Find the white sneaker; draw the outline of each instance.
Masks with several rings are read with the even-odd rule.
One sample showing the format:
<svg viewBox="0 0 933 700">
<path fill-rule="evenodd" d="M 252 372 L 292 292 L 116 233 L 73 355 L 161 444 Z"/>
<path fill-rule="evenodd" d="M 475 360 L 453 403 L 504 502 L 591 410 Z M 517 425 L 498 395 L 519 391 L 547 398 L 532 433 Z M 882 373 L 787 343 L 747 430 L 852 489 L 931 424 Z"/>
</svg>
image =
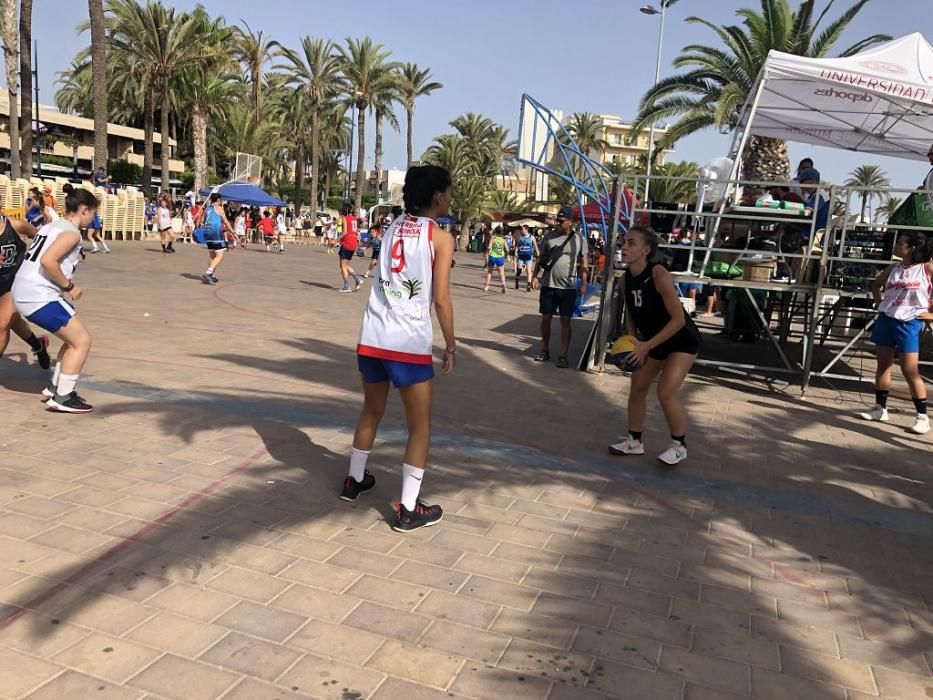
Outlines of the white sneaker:
<svg viewBox="0 0 933 700">
<path fill-rule="evenodd" d="M 620 455 L 643 455 L 645 451 L 642 441 L 633 438 L 630 436 L 623 441 L 619 443 L 609 445 L 608 449 L 611 454 Z"/>
<path fill-rule="evenodd" d="M 889 418 L 887 409 L 876 404 L 871 410 L 858 414 L 862 419 L 870 421 L 880 421 L 885 422 L 889 421 Z"/>
<path fill-rule="evenodd" d="M 920 435 L 928 433 L 930 430 L 930 422 L 927 414 L 917 414 L 915 423 L 910 427 L 909 432 Z"/>
<path fill-rule="evenodd" d="M 676 441 L 672 441 L 669 447 L 656 458 L 665 465 L 673 466 L 686 459 L 687 457 L 687 450 L 685 446 L 679 442 Z"/>
</svg>

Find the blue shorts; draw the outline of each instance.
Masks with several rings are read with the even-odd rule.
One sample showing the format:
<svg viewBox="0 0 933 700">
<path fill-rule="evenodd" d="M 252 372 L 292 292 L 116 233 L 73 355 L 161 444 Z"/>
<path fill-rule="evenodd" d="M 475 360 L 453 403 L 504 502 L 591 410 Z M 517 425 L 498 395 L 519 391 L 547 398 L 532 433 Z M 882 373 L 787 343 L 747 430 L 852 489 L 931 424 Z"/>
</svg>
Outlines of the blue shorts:
<svg viewBox="0 0 933 700">
<path fill-rule="evenodd" d="M 518 262 L 523 266 L 530 266 L 533 261 L 533 256 L 527 256 L 518 255 Z"/>
<path fill-rule="evenodd" d="M 488 257 L 488 267 L 504 267 L 505 263 L 505 259 L 500 257 Z"/>
<path fill-rule="evenodd" d="M 881 312 L 871 333 L 871 339 L 877 346 L 895 348 L 902 354 L 920 352 L 920 340 L 924 325 L 920 319 L 915 319 L 908 321 L 901 321 L 893 318 Z"/>
<path fill-rule="evenodd" d="M 27 319 L 32 323 L 51 333 L 56 333 L 69 322 L 75 313 L 73 307 L 64 300 L 56 300 L 45 305 L 27 316 Z"/>
<path fill-rule="evenodd" d="M 568 318 L 572 317 L 576 302 L 577 294 L 577 289 L 565 289 L 549 287 L 542 287 L 540 291 L 539 302 L 539 313 L 546 316 L 552 316 L 558 313 L 560 317 Z"/>
<path fill-rule="evenodd" d="M 341 247 L 338 252 L 339 258 L 344 260 L 351 261 L 353 260 L 356 251 Z"/>
<path fill-rule="evenodd" d="M 94 219 L 89 227 L 90 229 L 101 230 L 103 226 L 102 221 L 99 214 L 95 213 Z"/>
<path fill-rule="evenodd" d="M 677 284 L 679 296 L 686 297 L 689 291 L 694 290 L 699 292 L 703 290 L 705 284 L 697 283 L 684 283 L 682 282 Z"/>
<path fill-rule="evenodd" d="M 377 383 L 391 381 L 396 388 L 403 388 L 433 379 L 434 375 L 433 365 L 387 360 L 362 355 L 358 355 L 358 367 L 366 383 Z"/>
</svg>

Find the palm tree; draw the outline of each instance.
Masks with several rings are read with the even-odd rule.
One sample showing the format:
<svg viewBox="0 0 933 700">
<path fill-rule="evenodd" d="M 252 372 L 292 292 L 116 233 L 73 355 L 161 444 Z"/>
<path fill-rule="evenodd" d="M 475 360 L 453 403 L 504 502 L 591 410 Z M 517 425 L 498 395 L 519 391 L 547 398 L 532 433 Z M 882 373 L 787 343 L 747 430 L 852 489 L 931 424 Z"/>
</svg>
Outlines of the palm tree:
<svg viewBox="0 0 933 700">
<path fill-rule="evenodd" d="M 485 179 L 477 177 L 465 177 L 458 182 L 454 181 L 453 198 L 451 208 L 457 215 L 461 222 L 459 244 L 461 249 L 465 249 L 468 244 L 469 232 L 469 225 L 472 219 L 481 217 L 487 210 L 487 204 L 489 197 L 489 184 Z"/>
<path fill-rule="evenodd" d="M 466 140 L 462 136 L 447 134 L 436 138 L 434 142 L 421 157 L 422 162 L 444 168 L 450 173 L 453 183 L 459 181 L 470 169 L 470 157 Z"/>
<path fill-rule="evenodd" d="M 401 67 L 399 89 L 400 99 L 406 109 L 407 123 L 407 168 L 411 167 L 413 160 L 413 118 L 415 101 L 418 97 L 425 96 L 434 91 L 443 88 L 442 83 L 431 81 L 430 69 L 421 69 L 414 63 L 406 63 Z"/>
<path fill-rule="evenodd" d="M 341 64 L 336 52 L 336 46 L 330 40 L 306 37 L 302 37 L 300 53 L 283 47 L 281 54 L 290 64 L 287 69 L 290 81 L 298 84 L 304 92 L 311 123 L 310 155 L 311 159 L 311 186 L 312 200 L 316 208 L 319 204 L 321 149 L 321 126 L 322 115 L 344 88 L 344 83 L 340 74 Z M 330 190 L 326 190 L 325 205 Z"/>
<path fill-rule="evenodd" d="M 240 85 L 232 71 L 234 64 L 223 50 L 224 45 L 232 38 L 234 30 L 225 26 L 223 18 L 211 19 L 199 5 L 191 14 L 192 21 L 196 23 L 195 32 L 203 46 L 207 48 L 208 59 L 193 65 L 179 73 L 177 99 L 184 103 L 190 115 L 194 168 L 194 190 L 198 192 L 207 185 L 208 163 L 207 136 L 210 120 L 223 117 L 229 104 L 240 96 Z"/>
<path fill-rule="evenodd" d="M 901 198 L 894 196 L 888 196 L 875 212 L 878 217 L 883 216 L 886 222 L 888 221 L 900 207 L 903 202 Z"/>
<path fill-rule="evenodd" d="M 653 202 L 673 204 L 691 204 L 696 202 L 696 180 L 700 173 L 700 166 L 695 162 L 678 162 L 666 163 L 656 167 L 652 179 L 650 194 Z M 685 178 L 682 180 L 654 180 L 655 177 Z"/>
<path fill-rule="evenodd" d="M 382 182 L 381 177 L 383 158 L 383 125 L 386 120 L 397 134 L 399 130 L 399 122 L 393 110 L 393 105 L 399 99 L 398 86 L 398 73 L 393 70 L 391 80 L 387 80 L 382 88 L 374 95 L 373 106 L 375 124 L 374 169 L 376 173 L 376 198 L 378 203 L 381 198 L 381 188 Z"/>
<path fill-rule="evenodd" d="M 366 113 L 373 105 L 375 96 L 383 91 L 393 80 L 392 73 L 397 64 L 388 62 L 391 51 L 384 49 L 382 44 L 375 43 L 369 36 L 361 40 L 347 37 L 345 47 L 338 47 L 341 60 L 341 69 L 346 82 L 349 101 L 355 105 L 357 110 L 357 138 L 358 142 L 357 167 L 355 182 L 354 208 L 358 210 L 361 205 L 364 174 L 365 154 L 365 131 Z"/>
<path fill-rule="evenodd" d="M 94 158 L 93 167 L 106 169 L 108 161 L 108 139 L 107 126 L 109 114 L 108 109 L 107 52 L 104 14 L 102 0 L 88 0 L 91 35 L 92 74 L 94 114 Z M 77 174 L 77 153 L 75 149 L 75 174 Z"/>
<path fill-rule="evenodd" d="M 886 174 L 878 165 L 862 165 L 853 170 L 844 184 L 848 187 L 866 188 L 858 192 L 861 202 L 860 220 L 864 222 L 870 220 L 865 218 L 865 212 L 871 201 L 881 196 L 881 191 L 891 185 Z"/>
<path fill-rule="evenodd" d="M 322 208 L 327 208 L 332 186 L 339 181 L 342 173 L 349 178 L 343 166 L 343 162 L 350 139 L 351 126 L 345 104 L 337 102 L 329 106 L 327 110 L 322 113 L 320 119 L 320 134 L 321 172 L 323 176 Z"/>
<path fill-rule="evenodd" d="M 19 103 L 18 89 L 19 47 L 19 39 L 17 15 L 17 0 L 2 0 L 0 7 L 0 32 L 3 44 L 9 100 L 9 125 L 11 173 L 13 178 L 21 177 L 20 154 L 19 123 L 18 109 Z"/>
<path fill-rule="evenodd" d="M 20 86 L 21 104 L 20 125 L 21 147 L 20 156 L 21 170 L 27 178 L 32 175 L 33 167 L 33 159 L 32 152 L 33 144 L 32 121 L 33 108 L 32 97 L 33 93 L 32 56 L 32 0 L 20 0 L 19 32 L 20 36 Z"/>
<path fill-rule="evenodd" d="M 565 128 L 583 154 L 588 156 L 592 154 L 600 155 L 608 149 L 609 143 L 602 137 L 603 131 L 599 118 L 593 114 L 586 112 L 571 114 Z"/>
<path fill-rule="evenodd" d="M 277 120 L 283 136 L 287 142 L 294 165 L 295 200 L 293 204 L 296 212 L 300 212 L 302 201 L 302 190 L 307 163 L 307 153 L 308 137 L 311 132 L 310 117 L 307 101 L 307 95 L 303 89 L 290 89 L 282 85 L 277 85 L 271 105 L 267 109 L 273 120 Z M 311 202 L 316 205 L 316 198 L 312 190 Z M 279 77 L 284 83 L 284 75 Z"/>
<path fill-rule="evenodd" d="M 63 133 L 57 136 L 57 141 L 67 147 L 72 149 L 72 157 L 73 177 L 78 178 L 78 149 L 84 143 L 77 135 L 70 133 Z"/>
<path fill-rule="evenodd" d="M 696 17 L 687 18 L 687 22 L 700 24 L 715 32 L 722 45 L 709 46 L 696 44 L 686 46 L 672 65 L 688 70 L 661 80 L 642 97 L 639 112 L 634 125 L 633 134 L 659 120 L 676 119 L 657 146 L 661 151 L 685 136 L 710 127 L 726 132 L 737 127 L 743 106 L 751 92 L 769 51 L 776 50 L 807 57 L 824 57 L 831 54 L 841 35 L 869 0 L 858 0 L 837 19 L 818 31 L 833 3 L 829 2 L 824 10 L 813 20 L 815 0 L 802 0 L 797 10 L 792 10 L 788 0 L 761 0 L 761 11 L 746 8 L 737 10 L 744 26 L 724 26 Z M 756 136 L 748 146 L 745 158 L 745 177 L 751 180 L 772 181 L 789 179 L 789 161 L 785 142 L 781 139 Z M 839 52 L 840 56 L 849 56 L 891 37 L 881 34 L 874 34 Z"/>
<path fill-rule="evenodd" d="M 169 114 L 171 109 L 170 86 L 179 73 L 215 59 L 219 48 L 204 45 L 198 36 L 199 22 L 189 14 L 176 15 L 174 8 L 166 8 L 159 2 L 150 0 L 145 6 L 131 0 L 108 0 L 111 49 L 119 54 L 129 70 L 137 75 L 144 92 L 145 142 L 143 177 L 143 188 L 148 193 L 151 188 L 152 130 L 156 95 L 160 97 L 161 183 L 163 191 L 169 190 Z"/>
<path fill-rule="evenodd" d="M 262 116 L 261 106 L 263 75 L 264 68 L 280 44 L 262 31 L 254 32 L 245 21 L 241 20 L 243 27 L 235 27 L 236 36 L 231 51 L 233 56 L 241 63 L 249 77 L 251 88 L 253 112 L 257 125 Z"/>
</svg>

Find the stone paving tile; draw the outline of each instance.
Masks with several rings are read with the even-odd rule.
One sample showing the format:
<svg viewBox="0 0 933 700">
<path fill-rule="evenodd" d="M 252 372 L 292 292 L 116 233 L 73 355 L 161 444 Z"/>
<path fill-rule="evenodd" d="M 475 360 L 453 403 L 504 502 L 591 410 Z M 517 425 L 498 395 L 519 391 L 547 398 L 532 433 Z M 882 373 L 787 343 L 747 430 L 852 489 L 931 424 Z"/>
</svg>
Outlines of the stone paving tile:
<svg viewBox="0 0 933 700">
<path fill-rule="evenodd" d="M 734 634 L 718 629 L 695 627 L 691 651 L 704 655 L 719 657 L 776 671 L 780 670 L 779 648 L 777 644 L 771 642 L 755 639 L 750 639 L 744 634 Z"/>
<path fill-rule="evenodd" d="M 468 663 L 463 668 L 448 689 L 452 692 L 475 698 L 513 698 L 517 700 L 544 700 L 548 695 L 551 685 L 549 681 L 532 675 L 497 669 L 491 669 L 481 665 L 472 665 Z"/>
<path fill-rule="evenodd" d="M 287 647 L 233 632 L 223 638 L 199 656 L 199 660 L 245 675 L 269 681 L 275 680 L 300 657 L 301 653 Z"/>
<path fill-rule="evenodd" d="M 883 668 L 873 667 L 872 671 L 878 687 L 880 694 L 910 700 L 920 699 L 927 700 L 933 691 L 933 679 L 928 675 L 921 675 L 909 674 Z"/>
<path fill-rule="evenodd" d="M 838 685 L 834 685 L 759 668 L 752 668 L 751 672 L 752 684 L 752 698 L 766 700 L 785 700 L 792 698 L 803 700 L 843 700 L 846 695 L 845 689 Z"/>
<path fill-rule="evenodd" d="M 749 694 L 750 668 L 748 664 L 695 654 L 683 649 L 666 645 L 662 650 L 658 668 L 687 681 L 721 689 L 741 695 Z"/>
<path fill-rule="evenodd" d="M 129 639 L 157 649 L 171 649 L 175 654 L 191 658 L 195 658 L 229 632 L 222 627 L 198 621 L 168 612 L 161 612 L 134 629 L 125 636 Z"/>
<path fill-rule="evenodd" d="M 324 656 L 340 659 L 354 658 L 361 660 L 368 659 L 385 640 L 382 636 L 330 622 L 312 619 L 288 640 L 288 645 Z"/>
<path fill-rule="evenodd" d="M 474 575 L 462 586 L 460 594 L 490 603 L 502 605 L 526 611 L 531 609 L 538 594 L 538 590 L 528 587 L 516 585 L 480 576 Z"/>
<path fill-rule="evenodd" d="M 58 674 L 63 669 L 60 665 L 32 657 L 10 649 L 0 649 L 0 691 L 10 697 L 18 697 L 39 686 Z"/>
<path fill-rule="evenodd" d="M 97 633 L 93 633 L 52 658 L 56 663 L 117 683 L 122 683 L 157 659 L 162 654 L 153 649 L 124 639 Z"/>
<path fill-rule="evenodd" d="M 200 662 L 184 659 L 167 653 L 129 681 L 130 685 L 173 700 L 212 700 L 232 686 L 241 677 L 234 674 Z"/>
<path fill-rule="evenodd" d="M 92 697 L 96 700 L 137 700 L 143 695 L 142 691 L 119 686 L 72 670 L 67 670 L 34 692 L 27 695 L 26 700 L 63 700 L 71 698 L 75 699 Z"/>
<path fill-rule="evenodd" d="M 650 698 L 658 700 L 678 700 L 683 695 L 684 681 L 677 677 L 663 672 L 650 672 L 597 658 L 587 688 L 612 695 L 620 694 L 620 690 L 632 698 Z"/>
<path fill-rule="evenodd" d="M 519 584 L 529 570 L 529 566 L 525 564 L 506 561 L 492 557 L 488 557 L 472 552 L 468 552 L 454 565 L 455 569 L 489 578 L 494 578 Z"/>
<path fill-rule="evenodd" d="M 316 588 L 295 584 L 270 602 L 268 606 L 293 611 L 308 616 L 331 621 L 338 621 L 342 619 L 355 607 L 360 603 L 359 599 L 346 595 L 342 595 Z"/>
<path fill-rule="evenodd" d="M 578 626 L 575 622 L 531 614 L 525 614 L 509 609 L 503 609 L 492 625 L 491 630 L 512 636 L 531 640 L 561 649 L 568 649 Z"/>
<path fill-rule="evenodd" d="M 383 673 L 314 655 L 308 654 L 300 660 L 278 680 L 279 684 L 292 689 L 308 693 L 322 700 L 344 700 L 349 697 L 369 697 L 384 677 Z"/>
<path fill-rule="evenodd" d="M 247 601 L 241 601 L 212 621 L 218 625 L 276 642 L 282 642 L 290 636 L 308 620 L 304 616 Z"/>
<path fill-rule="evenodd" d="M 481 663 L 493 665 L 498 661 L 508 645 L 510 640 L 508 636 L 491 632 L 481 631 L 475 628 L 443 620 L 438 620 L 419 638 L 419 643 L 457 656 Z"/>
<path fill-rule="evenodd" d="M 449 620 L 479 628 L 486 629 L 500 613 L 501 606 L 490 604 L 456 595 L 438 591 L 431 591 L 422 601 L 415 610 L 419 613 L 442 620 Z"/>
<path fill-rule="evenodd" d="M 630 666 L 647 670 L 656 670 L 661 649 L 661 644 L 653 640 L 616 633 L 605 630 L 586 627 L 581 627 L 573 641 L 572 650 L 576 652 L 606 658 Z"/>
<path fill-rule="evenodd" d="M 400 639 L 406 641 L 415 641 L 428 625 L 430 618 L 417 613 L 412 613 L 364 601 L 342 620 L 343 624 L 384 636 Z"/>
<path fill-rule="evenodd" d="M 207 587 L 229 595 L 246 598 L 263 603 L 267 602 L 290 586 L 289 581 L 259 573 L 237 568 L 230 568 L 207 581 Z M 298 562 L 293 566 L 299 566 L 305 562 Z M 287 575 L 288 569 L 283 575 Z"/>
<path fill-rule="evenodd" d="M 91 634 L 91 630 L 63 622 L 57 618 L 27 611 L 22 616 L 8 624 L 0 634 L 4 644 L 16 650 L 35 656 L 48 659 L 78 641 Z"/>
<path fill-rule="evenodd" d="M 430 686 L 443 689 L 448 685 L 463 664 L 463 658 L 428 648 L 422 645 L 416 645 L 395 640 L 388 640 L 366 663 L 367 667 Z"/>
<path fill-rule="evenodd" d="M 294 691 L 250 678 L 244 678 L 232 689 L 223 695 L 223 700 L 306 700 L 313 695 Z"/>
<path fill-rule="evenodd" d="M 631 610 L 617 608 L 609 626 L 611 630 L 640 637 L 644 637 L 668 644 L 685 647 L 689 646 L 691 629 L 689 625 L 682 622 L 663 618 Z"/>
<path fill-rule="evenodd" d="M 147 604 L 159 608 L 205 621 L 213 620 L 221 613 L 235 605 L 238 599 L 229 595 L 204 588 L 175 583 L 170 587 L 161 591 L 154 596 L 147 600 Z"/>
</svg>

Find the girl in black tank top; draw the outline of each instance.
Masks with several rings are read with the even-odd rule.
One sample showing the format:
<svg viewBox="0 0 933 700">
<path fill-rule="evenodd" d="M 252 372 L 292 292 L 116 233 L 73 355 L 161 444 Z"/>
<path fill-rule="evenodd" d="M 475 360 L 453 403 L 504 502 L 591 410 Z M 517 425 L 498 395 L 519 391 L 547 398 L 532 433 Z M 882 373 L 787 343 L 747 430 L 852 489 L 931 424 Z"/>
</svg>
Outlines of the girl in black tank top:
<svg viewBox="0 0 933 700">
<path fill-rule="evenodd" d="M 681 305 L 671 275 L 663 266 L 650 262 L 657 249 L 657 238 L 651 230 L 635 227 L 625 235 L 622 248 L 622 259 L 628 266 L 623 279 L 626 332 L 638 338 L 628 362 L 637 366 L 632 375 L 628 405 L 629 437 L 620 443 L 609 446 L 610 453 L 622 455 L 644 455 L 642 436 L 645 418 L 647 394 L 653 381 L 658 378 L 658 397 L 669 426 L 672 440 L 670 446 L 657 457 L 664 465 L 673 466 L 686 458 L 686 415 L 678 396 L 680 388 L 695 360 L 700 346 L 700 333 Z"/>
</svg>

